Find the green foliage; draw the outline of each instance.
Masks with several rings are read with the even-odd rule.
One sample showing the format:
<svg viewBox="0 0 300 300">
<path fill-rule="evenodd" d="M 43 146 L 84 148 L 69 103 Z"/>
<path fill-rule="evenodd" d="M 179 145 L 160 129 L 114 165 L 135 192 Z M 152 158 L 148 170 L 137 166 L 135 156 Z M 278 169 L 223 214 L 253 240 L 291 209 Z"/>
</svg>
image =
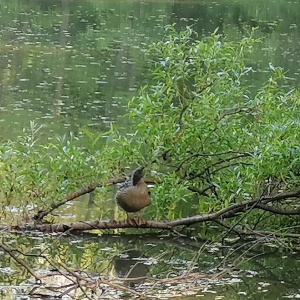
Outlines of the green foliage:
<svg viewBox="0 0 300 300">
<path fill-rule="evenodd" d="M 1 144 L 0 149 L 1 161 L 0 165 L 1 183 L 1 198 L 5 200 L 5 206 L 10 204 L 22 207 L 37 205 L 40 209 L 44 206 L 48 207 L 63 196 L 72 191 L 85 184 L 87 178 L 93 178 L 96 174 L 95 161 L 93 156 L 89 155 L 87 149 L 76 145 L 76 138 L 72 136 L 67 140 L 65 135 L 48 144 L 38 144 L 38 138 L 41 127 L 31 121 L 30 131 L 26 132 L 15 142 L 8 141 Z"/>
<path fill-rule="evenodd" d="M 157 217 L 155 218 L 168 219 L 172 219 L 184 216 L 185 213 L 190 213 L 191 207 L 188 202 L 190 202 L 192 193 L 187 189 L 187 183 L 186 185 L 178 180 L 178 176 L 174 173 L 171 173 L 163 177 L 161 183 L 154 188 L 151 195 L 155 202 L 151 206 L 151 213 Z M 177 207 L 179 203 L 183 209 L 185 205 L 184 211 L 183 211 Z"/>
<path fill-rule="evenodd" d="M 253 46 L 259 41 L 253 38 L 254 30 L 248 37 L 236 42 L 229 42 L 216 32 L 207 38 L 198 39 L 190 28 L 178 34 L 170 25 L 165 39 L 153 45 L 151 51 L 155 66 L 153 73 L 153 83 L 143 87 L 138 95 L 129 102 L 130 113 L 126 116 L 132 123 L 132 131 L 129 137 L 123 134 L 118 144 L 126 146 L 129 161 L 141 157 L 150 164 L 152 169 L 163 170 L 162 184 L 153 187 L 156 202 L 151 207 L 156 216 L 180 217 L 188 201 L 196 214 L 219 208 L 226 207 L 231 203 L 252 198 L 266 193 L 267 180 L 277 187 L 272 192 L 297 186 L 299 167 L 299 151 L 297 130 L 299 115 L 299 93 L 289 87 L 289 80 L 280 68 L 275 68 L 270 65 L 269 78 L 258 90 L 251 91 L 248 87 L 249 79 L 254 70 L 246 66 L 247 56 L 253 50 Z M 197 191 L 197 204 L 191 195 L 190 190 Z"/>
<path fill-rule="evenodd" d="M 248 85 L 249 79 L 253 72 L 245 63 L 257 40 L 253 38 L 254 33 L 238 42 L 230 42 L 216 32 L 206 38 L 199 39 L 190 27 L 178 34 L 172 25 L 166 29 L 166 36 L 163 40 L 152 45 L 150 51 L 154 67 L 152 75 L 153 81 L 141 88 L 140 93 L 129 102 L 129 113 L 123 118 L 128 122 L 126 132 L 113 123 L 108 132 L 96 134 L 85 129 L 86 136 L 89 141 L 89 149 L 77 145 L 76 138 L 72 136 L 69 140 L 64 137 L 46 145 L 36 143 L 36 136 L 38 129 L 35 124 L 31 124 L 31 132 L 14 143 L 10 142 L 2 143 L 0 171 L 4 179 L 1 183 L 1 190 L 7 199 L 22 195 L 34 194 L 39 202 L 51 202 L 79 186 L 85 185 L 96 180 L 104 181 L 116 175 L 120 175 L 122 168 L 145 164 L 162 182 L 152 188 L 153 204 L 147 209 L 152 218 L 176 218 L 192 214 L 205 213 L 228 206 L 233 203 L 265 194 L 277 193 L 279 189 L 290 189 L 298 185 L 299 163 L 298 127 L 299 123 L 299 92 L 289 88 L 289 80 L 281 69 L 270 65 L 269 78 L 258 90 L 249 90 Z M 282 218 L 272 219 L 264 218 L 266 224 L 272 226 L 286 221 Z M 243 219 L 247 224 L 255 222 L 261 217 L 259 215 Z M 25 197 L 29 203 L 32 197 Z"/>
</svg>

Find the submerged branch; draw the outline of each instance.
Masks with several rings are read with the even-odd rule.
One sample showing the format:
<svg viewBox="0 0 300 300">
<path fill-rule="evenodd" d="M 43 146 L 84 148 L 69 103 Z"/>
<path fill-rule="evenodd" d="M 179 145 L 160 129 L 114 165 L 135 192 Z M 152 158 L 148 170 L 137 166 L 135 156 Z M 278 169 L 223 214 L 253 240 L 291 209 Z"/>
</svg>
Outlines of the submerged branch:
<svg viewBox="0 0 300 300">
<path fill-rule="evenodd" d="M 22 267 L 30 274 L 35 278 L 36 282 L 39 282 L 40 280 L 40 276 L 37 275 L 25 262 L 12 252 L 14 252 L 14 249 L 11 249 L 8 247 L 2 242 L 1 244 L 0 242 L 0 248 L 6 253 L 15 261 Z"/>
</svg>

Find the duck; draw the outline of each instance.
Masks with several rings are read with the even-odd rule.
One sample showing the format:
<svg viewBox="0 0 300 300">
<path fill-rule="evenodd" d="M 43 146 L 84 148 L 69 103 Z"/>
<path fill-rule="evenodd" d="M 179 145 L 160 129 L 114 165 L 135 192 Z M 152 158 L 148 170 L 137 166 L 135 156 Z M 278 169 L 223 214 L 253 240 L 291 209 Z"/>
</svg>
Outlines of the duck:
<svg viewBox="0 0 300 300">
<path fill-rule="evenodd" d="M 144 208 L 151 204 L 150 192 L 146 183 L 143 179 L 144 175 L 144 171 L 145 167 L 138 167 L 128 176 L 127 176 L 125 181 L 119 188 L 115 196 L 116 203 L 125 211 L 127 216 L 127 220 L 131 220 L 128 213 L 140 212 Z"/>
</svg>

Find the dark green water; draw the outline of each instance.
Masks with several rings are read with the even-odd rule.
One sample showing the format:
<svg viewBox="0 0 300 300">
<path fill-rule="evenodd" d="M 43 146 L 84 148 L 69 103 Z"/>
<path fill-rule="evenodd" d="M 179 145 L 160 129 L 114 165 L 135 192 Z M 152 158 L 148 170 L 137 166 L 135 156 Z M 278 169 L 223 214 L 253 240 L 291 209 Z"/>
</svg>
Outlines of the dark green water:
<svg viewBox="0 0 300 300">
<path fill-rule="evenodd" d="M 43 125 L 46 136 L 50 137 L 55 133 L 61 134 L 72 131 L 76 136 L 82 136 L 82 129 L 102 130 L 126 110 L 128 100 L 137 93 L 138 88 L 148 80 L 150 65 L 145 58 L 145 51 L 150 43 L 163 38 L 165 25 L 176 23 L 179 30 L 190 24 L 200 35 L 206 35 L 212 32 L 218 27 L 220 33 L 224 33 L 229 40 L 242 37 L 254 26 L 259 26 L 257 36 L 264 37 L 264 42 L 254 53 L 249 63 L 258 73 L 250 84 L 264 80 L 263 70 L 271 64 L 281 66 L 288 71 L 290 76 L 299 82 L 299 63 L 300 59 L 299 34 L 299 1 L 290 2 L 284 1 L 195 1 L 85 1 L 71 0 L 53 1 L 29 1 L 3 0 L 0 5 L 0 32 L 1 36 L 0 53 L 0 105 L 1 137 L 12 137 L 19 134 L 24 127 L 29 127 L 30 120 Z"/>
<path fill-rule="evenodd" d="M 136 278 L 147 277 L 148 279 L 134 279 L 126 281 L 126 286 L 151 295 L 156 299 L 166 299 L 172 295 L 179 295 L 179 299 L 222 299 L 296 299 L 299 294 L 298 276 L 300 271 L 299 254 L 280 251 L 276 248 L 261 246 L 253 247 L 252 243 L 246 243 L 242 246 L 233 244 L 229 247 L 223 247 L 219 244 L 204 244 L 200 241 L 177 237 L 172 238 L 161 235 L 143 235 L 99 236 L 86 234 L 77 236 L 48 236 L 41 235 L 27 236 L 7 234 L 0 239 L 11 248 L 16 247 L 24 253 L 37 254 L 42 253 L 55 262 L 61 261 L 73 270 L 81 270 L 92 276 L 100 276 L 104 279 L 110 276 Z M 0 292 L 3 299 L 30 299 L 21 297 L 32 290 L 32 280 L 8 256 L 3 256 L 1 261 L 0 276 Z M 52 266 L 41 258 L 31 257 L 23 257 L 22 261 L 33 270 L 45 274 L 50 271 L 54 272 Z M 202 275 L 187 283 L 183 280 L 173 283 L 158 283 L 154 289 L 148 283 L 152 279 L 170 278 L 184 274 L 188 271 Z M 67 283 L 67 279 L 62 276 L 55 279 L 43 279 L 46 284 L 52 283 L 61 286 Z M 111 295 L 115 299 L 125 299 L 122 295 L 115 292 L 111 294 L 107 289 L 99 299 Z M 236 267 L 223 277 L 215 278 L 213 274 L 217 274 L 225 269 L 230 268 L 234 263 Z M 40 288 L 36 293 L 42 291 L 46 294 L 52 294 Z M 239 257 L 243 252 L 243 258 Z"/>
<path fill-rule="evenodd" d="M 118 117 L 126 112 L 128 101 L 148 79 L 151 66 L 144 55 L 148 45 L 164 37 L 164 26 L 175 22 L 179 30 L 190 24 L 200 35 L 206 35 L 218 28 L 229 40 L 241 38 L 254 26 L 258 26 L 257 36 L 264 38 L 262 45 L 257 48 L 248 63 L 257 71 L 249 85 L 253 85 L 264 80 L 264 71 L 270 64 L 283 67 L 294 80 L 296 88 L 300 81 L 300 1 L 170 1 L 87 1 L 3 0 L 0 4 L 0 109 L 1 139 L 13 138 L 21 134 L 23 127 L 29 127 L 30 120 L 42 125 L 45 138 L 72 132 L 81 139 L 85 127 L 95 131 L 104 130 L 112 122 L 118 122 Z M 160 237 L 130 237 L 124 238 L 84 237 L 32 237 L 3 235 L 3 241 L 26 252 L 44 249 L 52 257 L 69 263 L 74 269 L 81 268 L 92 274 L 115 272 L 119 277 L 127 271 L 128 260 L 120 263 L 120 256 L 125 253 L 141 260 L 140 270 L 150 276 L 166 277 L 171 272 L 178 275 L 193 264 L 196 272 L 215 272 L 226 255 L 235 249 L 210 245 L 197 256 L 202 244 L 189 240 L 167 239 Z M 199 295 L 205 290 L 205 299 L 214 299 L 218 296 L 225 299 L 295 299 L 300 297 L 300 286 L 299 282 L 300 268 L 299 255 L 288 251 L 282 252 L 276 248 L 256 247 L 249 251 L 249 261 L 241 261 L 239 268 L 224 281 L 199 281 Z M 0 263 L 0 290 L 3 294 L 3 299 L 11 299 L 21 294 L 20 286 L 26 290 L 27 277 L 9 257 L 1 253 L 3 258 Z M 94 218 L 79 205 L 74 211 L 68 208 L 71 220 Z M 50 266 L 36 263 L 36 259 L 28 257 L 26 261 L 31 268 L 48 270 Z M 237 263 L 238 251 L 227 260 L 223 268 Z M 12 292 L 12 285 L 19 288 Z"/>
</svg>

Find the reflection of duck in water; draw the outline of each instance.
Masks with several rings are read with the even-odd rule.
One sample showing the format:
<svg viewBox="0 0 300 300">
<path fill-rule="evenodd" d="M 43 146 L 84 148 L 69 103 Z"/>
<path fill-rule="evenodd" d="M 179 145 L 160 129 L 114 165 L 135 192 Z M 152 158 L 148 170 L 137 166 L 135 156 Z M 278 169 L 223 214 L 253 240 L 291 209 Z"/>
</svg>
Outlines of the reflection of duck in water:
<svg viewBox="0 0 300 300">
<path fill-rule="evenodd" d="M 126 280 L 124 284 L 131 286 L 144 282 L 146 280 L 142 277 L 145 277 L 149 271 L 150 267 L 149 265 L 145 265 L 141 259 L 141 252 L 137 250 L 129 250 L 121 253 L 117 255 L 113 258 L 114 268 L 116 273 L 118 277 L 123 278 L 134 278 L 131 280 Z"/>
<path fill-rule="evenodd" d="M 128 213 L 137 212 L 151 204 L 150 194 L 147 185 L 143 179 L 144 173 L 144 167 L 139 167 L 132 172 L 132 173 L 119 188 L 116 194 L 116 201 L 119 206 L 125 211 L 127 215 L 127 219 L 130 220 Z"/>
</svg>

